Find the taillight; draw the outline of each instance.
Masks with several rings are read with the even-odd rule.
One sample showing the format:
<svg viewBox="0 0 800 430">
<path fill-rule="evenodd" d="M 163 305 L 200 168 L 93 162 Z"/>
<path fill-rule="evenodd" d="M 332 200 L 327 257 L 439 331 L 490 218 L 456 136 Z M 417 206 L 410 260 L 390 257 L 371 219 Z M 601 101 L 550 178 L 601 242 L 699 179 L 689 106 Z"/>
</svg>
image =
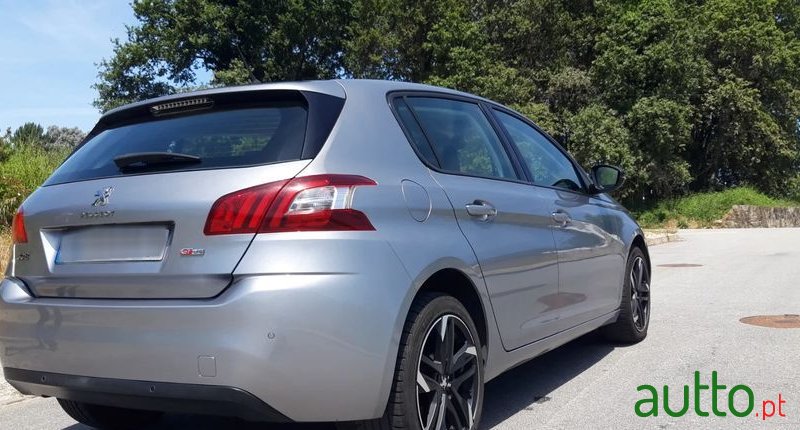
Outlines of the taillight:
<svg viewBox="0 0 800 430">
<path fill-rule="evenodd" d="M 257 232 L 269 207 L 282 188 L 286 185 L 287 181 L 278 181 L 241 190 L 226 195 L 218 199 L 213 205 L 209 213 L 204 230 L 205 235 L 252 233 Z"/>
<path fill-rule="evenodd" d="M 24 221 L 24 214 L 23 209 L 24 208 L 20 207 L 14 217 L 12 223 L 12 242 L 16 244 L 21 243 L 28 243 L 27 234 Z"/>
<path fill-rule="evenodd" d="M 360 186 L 373 186 L 377 184 L 372 180 L 361 176 L 347 175 L 317 175 L 293 179 L 283 188 L 271 207 L 259 232 L 316 231 L 342 231 L 375 230 L 365 213 L 351 208 L 355 189 Z"/>
<path fill-rule="evenodd" d="M 351 208 L 354 191 L 358 186 L 375 186 L 375 182 L 368 178 L 352 175 L 316 175 L 271 183 L 238 191 L 224 196 L 215 202 L 209 214 L 204 231 L 206 235 L 303 231 L 346 231 L 375 230 L 365 213 Z"/>
</svg>

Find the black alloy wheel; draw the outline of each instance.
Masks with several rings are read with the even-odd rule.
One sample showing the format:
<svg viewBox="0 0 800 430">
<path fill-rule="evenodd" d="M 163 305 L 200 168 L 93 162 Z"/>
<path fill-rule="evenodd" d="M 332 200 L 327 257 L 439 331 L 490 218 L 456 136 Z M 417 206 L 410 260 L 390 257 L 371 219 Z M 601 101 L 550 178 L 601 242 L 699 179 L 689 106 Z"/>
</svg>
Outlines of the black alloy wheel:
<svg viewBox="0 0 800 430">
<path fill-rule="evenodd" d="M 478 372 L 478 349 L 465 323 L 457 315 L 445 314 L 437 319 L 430 328 L 424 340 L 417 368 L 417 412 L 422 430 L 468 430 L 473 428 L 477 410 L 478 398 L 480 394 Z"/>
</svg>

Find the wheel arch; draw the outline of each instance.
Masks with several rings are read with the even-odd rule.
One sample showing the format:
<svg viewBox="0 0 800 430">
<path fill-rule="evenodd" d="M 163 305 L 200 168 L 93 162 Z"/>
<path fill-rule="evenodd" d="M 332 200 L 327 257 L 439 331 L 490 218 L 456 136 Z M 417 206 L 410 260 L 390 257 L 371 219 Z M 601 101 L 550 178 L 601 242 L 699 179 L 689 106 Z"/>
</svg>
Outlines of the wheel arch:
<svg viewBox="0 0 800 430">
<path fill-rule="evenodd" d="M 387 360 L 386 378 L 380 400 L 380 413 L 375 415 L 373 420 L 347 423 L 343 424 L 346 429 L 348 425 L 356 425 L 358 430 L 366 428 L 357 426 L 366 424 L 371 430 L 371 425 L 385 425 L 388 410 L 391 406 L 391 397 L 394 384 L 394 375 L 401 362 L 400 339 L 416 302 L 422 297 L 432 293 L 444 294 L 456 299 L 464 306 L 475 325 L 483 352 L 484 375 L 487 369 L 490 352 L 488 345 L 496 343 L 496 325 L 492 325 L 494 319 L 487 294 L 480 291 L 482 278 L 476 278 L 477 274 L 471 271 L 471 266 L 456 258 L 446 258 L 438 261 L 424 269 L 414 281 L 404 301 L 404 306 L 397 315 L 397 342 L 394 346 L 395 358 Z"/>
<path fill-rule="evenodd" d="M 469 277 L 463 272 L 454 268 L 443 268 L 430 275 L 422 284 L 415 294 L 414 301 L 424 293 L 435 292 L 446 294 L 455 298 L 464 306 L 475 324 L 481 344 L 485 351 L 488 350 L 489 336 L 489 329 L 486 309 L 476 286 Z"/>
<path fill-rule="evenodd" d="M 637 233 L 632 242 L 631 247 L 631 251 L 635 247 L 640 248 L 644 254 L 647 265 L 648 272 L 652 274 L 651 262 L 648 248 L 643 234 Z"/>
</svg>

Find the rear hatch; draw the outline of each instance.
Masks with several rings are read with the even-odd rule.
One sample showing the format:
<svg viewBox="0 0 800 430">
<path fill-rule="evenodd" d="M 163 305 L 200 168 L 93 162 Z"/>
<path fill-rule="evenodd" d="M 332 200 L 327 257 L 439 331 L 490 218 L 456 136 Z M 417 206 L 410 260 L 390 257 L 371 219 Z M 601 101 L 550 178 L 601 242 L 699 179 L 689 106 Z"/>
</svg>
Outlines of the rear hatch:
<svg viewBox="0 0 800 430">
<path fill-rule="evenodd" d="M 209 93 L 138 104 L 106 115 L 87 139 L 22 206 L 27 243 L 16 243 L 12 271 L 39 297 L 154 299 L 181 298 L 206 298 L 216 296 L 230 284 L 234 270 L 255 235 L 251 233 L 207 235 L 203 232 L 212 205 L 221 197 L 241 189 L 295 177 L 319 151 L 340 113 L 344 98 L 303 91 L 253 91 Z"/>
</svg>

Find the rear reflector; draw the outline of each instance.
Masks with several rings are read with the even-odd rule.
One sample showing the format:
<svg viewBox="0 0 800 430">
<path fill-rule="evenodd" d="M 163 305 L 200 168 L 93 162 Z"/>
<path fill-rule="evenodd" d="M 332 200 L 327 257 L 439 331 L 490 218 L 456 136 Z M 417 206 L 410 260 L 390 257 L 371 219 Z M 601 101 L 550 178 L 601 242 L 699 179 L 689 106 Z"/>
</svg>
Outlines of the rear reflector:
<svg viewBox="0 0 800 430">
<path fill-rule="evenodd" d="M 264 233 L 298 231 L 352 231 L 375 230 L 365 214 L 351 207 L 354 191 L 358 186 L 375 186 L 375 182 L 362 176 L 346 175 L 315 175 L 270 183 L 238 191 L 222 197 L 215 202 L 209 214 L 204 231 L 206 235 L 249 233 Z"/>
<path fill-rule="evenodd" d="M 12 242 L 16 244 L 21 243 L 28 243 L 27 234 L 24 221 L 24 214 L 23 209 L 24 208 L 20 207 L 14 217 L 12 223 Z"/>
</svg>

